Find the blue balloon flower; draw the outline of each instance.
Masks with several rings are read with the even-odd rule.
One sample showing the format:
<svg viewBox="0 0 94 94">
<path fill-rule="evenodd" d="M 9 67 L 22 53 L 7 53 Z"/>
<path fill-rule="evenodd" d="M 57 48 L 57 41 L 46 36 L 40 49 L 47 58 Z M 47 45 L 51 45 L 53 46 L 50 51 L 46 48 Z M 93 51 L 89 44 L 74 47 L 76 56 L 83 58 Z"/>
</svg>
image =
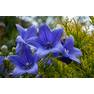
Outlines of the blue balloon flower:
<svg viewBox="0 0 94 94">
<path fill-rule="evenodd" d="M 60 50 L 62 47 L 62 45 L 60 41 L 61 38 L 63 33 L 63 29 L 62 28 L 58 29 L 56 29 L 52 31 L 51 30 L 48 26 L 49 25 L 43 24 L 39 27 L 39 35 L 37 39 L 33 41 L 33 45 L 37 47 L 38 48 L 36 54 L 37 54 L 41 57 L 42 57 L 50 53 L 60 52 Z"/>
<path fill-rule="evenodd" d="M 68 61 L 66 60 L 70 61 L 68 60 L 77 61 L 75 62 L 80 63 L 80 60 L 77 58 L 82 55 L 82 51 L 81 53 L 80 49 L 74 47 L 74 39 L 71 35 L 69 38 L 67 38 L 63 44 L 63 48 L 62 52 L 63 56 L 61 59 L 63 60 L 61 61 Z"/>
<path fill-rule="evenodd" d="M 12 73 L 14 75 L 21 75 L 25 73 L 36 74 L 37 74 L 38 70 L 38 66 L 37 61 L 38 61 L 38 57 L 34 55 L 32 55 L 30 48 L 28 46 L 24 46 L 23 49 L 24 50 L 22 54 L 23 55 L 18 56 L 20 55 L 12 55 L 8 57 L 11 62 L 15 65 L 15 67 Z"/>
<path fill-rule="evenodd" d="M 16 49 L 16 53 L 23 52 L 21 51 L 22 49 L 24 44 L 25 44 L 29 46 L 30 46 L 31 49 L 37 49 L 32 45 L 29 44 L 33 41 L 32 40 L 36 39 L 37 31 L 36 27 L 33 25 L 29 27 L 26 29 L 25 29 L 18 24 L 16 24 L 17 29 L 19 33 L 19 35 L 18 35 L 16 40 L 17 44 Z"/>
</svg>

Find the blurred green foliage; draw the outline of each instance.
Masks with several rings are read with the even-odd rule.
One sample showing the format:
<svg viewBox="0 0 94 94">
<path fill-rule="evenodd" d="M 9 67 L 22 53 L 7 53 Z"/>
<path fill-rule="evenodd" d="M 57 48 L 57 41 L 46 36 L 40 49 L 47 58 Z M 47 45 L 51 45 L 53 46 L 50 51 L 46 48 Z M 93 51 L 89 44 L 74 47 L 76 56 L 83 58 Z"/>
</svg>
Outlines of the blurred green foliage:
<svg viewBox="0 0 94 94">
<path fill-rule="evenodd" d="M 46 65 L 45 69 L 43 63 L 44 62 L 39 63 L 39 75 L 42 75 L 42 77 L 51 78 L 62 78 L 60 77 L 67 78 L 89 78 L 94 77 L 94 32 L 90 32 L 87 25 L 84 23 L 80 22 L 80 20 L 78 19 L 74 19 L 74 17 L 71 21 L 68 17 L 53 17 L 54 22 L 49 24 L 52 28 L 56 26 L 57 24 L 64 28 L 66 35 L 73 35 L 75 40 L 75 47 L 80 48 L 83 54 L 83 56 L 79 59 L 81 60 L 81 64 L 76 64 L 76 62 L 71 62 L 71 64 L 68 64 L 68 65 L 63 62 L 60 61 L 56 59 L 53 59 L 52 64 L 50 66 Z M 12 51 L 12 47 L 15 46 L 15 40 L 18 33 L 17 32 L 16 27 L 15 29 L 15 24 L 18 23 L 25 27 L 26 27 L 33 23 L 31 23 L 23 20 L 18 17 L 8 16 L 10 17 L 0 17 L 0 22 L 3 22 L 5 25 L 5 34 L 1 40 L 0 41 L 0 46 L 5 44 L 6 45 L 8 46 L 9 50 L 9 52 Z M 46 22 L 48 18 L 47 16 L 43 17 L 44 16 L 38 16 L 34 18 L 35 21 L 39 23 Z M 21 77 L 27 77 L 25 78 L 32 77 L 36 77 L 33 75 L 28 75 L 26 74 Z M 94 16 L 90 17 L 92 26 L 94 23 Z M 84 26 L 84 30 L 83 28 Z"/>
<path fill-rule="evenodd" d="M 15 40 L 18 33 L 16 29 L 16 26 L 14 26 L 18 23 L 21 24 L 21 25 L 26 27 L 26 25 L 27 27 L 30 23 L 23 20 L 18 17 L 14 16 L 0 16 L 0 23 L 2 23 L 6 26 L 2 26 L 2 25 L 0 26 L 4 29 L 3 33 L 4 31 L 4 35 L 2 36 L 0 36 L 0 46 L 4 45 L 4 44 L 8 46 L 9 48 L 13 48 L 11 47 L 15 46 Z M 1 30 L 1 29 L 0 28 L 0 30 Z"/>
</svg>

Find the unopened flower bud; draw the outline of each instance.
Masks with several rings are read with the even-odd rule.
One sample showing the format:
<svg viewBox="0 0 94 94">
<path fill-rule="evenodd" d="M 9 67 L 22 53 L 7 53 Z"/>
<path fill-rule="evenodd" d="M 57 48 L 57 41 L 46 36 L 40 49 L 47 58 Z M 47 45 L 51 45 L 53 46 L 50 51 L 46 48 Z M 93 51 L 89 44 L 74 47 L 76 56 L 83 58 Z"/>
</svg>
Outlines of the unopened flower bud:
<svg viewBox="0 0 94 94">
<path fill-rule="evenodd" d="M 13 55 L 13 52 L 9 52 L 9 55 Z"/>
<path fill-rule="evenodd" d="M 5 45 L 4 44 L 1 48 L 1 51 L 4 52 L 8 52 L 8 47 Z"/>
<path fill-rule="evenodd" d="M 12 51 L 15 52 L 16 48 L 14 47 L 12 47 Z"/>
</svg>

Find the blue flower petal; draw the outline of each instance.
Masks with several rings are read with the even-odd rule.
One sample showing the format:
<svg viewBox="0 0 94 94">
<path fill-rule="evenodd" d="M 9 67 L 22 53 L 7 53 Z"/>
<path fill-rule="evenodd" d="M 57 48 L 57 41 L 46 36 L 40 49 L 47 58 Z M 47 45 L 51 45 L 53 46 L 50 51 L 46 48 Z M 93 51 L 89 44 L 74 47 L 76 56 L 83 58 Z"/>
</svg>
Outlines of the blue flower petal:
<svg viewBox="0 0 94 94">
<path fill-rule="evenodd" d="M 24 28 L 18 24 L 16 24 L 17 29 L 21 37 L 24 38 L 26 34 L 25 32 L 26 32 Z"/>
<path fill-rule="evenodd" d="M 34 59 L 34 63 L 38 63 L 39 59 L 42 59 L 38 56 L 40 55 L 34 54 L 33 59 Z"/>
<path fill-rule="evenodd" d="M 52 42 L 53 38 L 52 32 L 51 31 L 49 27 L 47 26 L 49 25 L 44 24 L 40 26 L 39 29 L 39 37 L 41 41 L 41 42 L 45 44 L 45 41 L 47 43 L 48 42 Z"/>
<path fill-rule="evenodd" d="M 24 41 L 33 36 L 36 36 L 37 34 L 37 30 L 35 26 L 33 25 L 29 27 L 26 29 L 25 29 L 18 24 L 16 24 L 17 30 L 18 30 L 20 35 L 23 39 Z"/>
<path fill-rule="evenodd" d="M 72 50 L 70 50 L 69 54 L 74 55 L 77 57 L 82 56 L 82 53 L 80 49 L 74 47 Z"/>
<path fill-rule="evenodd" d="M 26 34 L 27 32 L 26 37 L 29 38 L 33 36 L 36 36 L 37 34 L 37 30 L 35 26 L 33 25 L 27 28 L 27 30 Z"/>
<path fill-rule="evenodd" d="M 18 55 L 22 54 L 23 50 L 22 51 L 23 45 L 23 43 L 17 43 L 16 48 L 16 54 Z"/>
<path fill-rule="evenodd" d="M 31 44 L 35 41 L 36 41 L 38 37 L 36 36 L 32 37 L 31 37 L 26 40 L 27 43 Z"/>
<path fill-rule="evenodd" d="M 40 40 L 38 37 L 32 37 L 31 39 L 30 37 L 27 41 L 27 43 L 37 48 L 41 47 Z"/>
<path fill-rule="evenodd" d="M 17 55 L 12 55 L 8 56 L 8 58 L 11 62 L 12 63 L 16 65 L 17 66 L 18 66 L 22 67 L 24 62 L 24 58 Z"/>
<path fill-rule="evenodd" d="M 29 38 L 26 42 L 28 46 L 29 44 L 30 48 L 31 46 L 35 49 L 40 48 L 38 47 L 42 47 L 41 46 L 38 40 L 38 37 L 33 37 Z"/>
<path fill-rule="evenodd" d="M 64 46 L 67 50 L 71 51 L 69 50 L 73 49 L 74 45 L 74 38 L 71 36 L 65 40 L 65 42 Z"/>
<path fill-rule="evenodd" d="M 80 63 L 80 60 L 73 55 L 69 55 L 69 58 L 72 60 L 78 62 L 76 63 Z"/>
<path fill-rule="evenodd" d="M 38 49 L 36 53 L 38 55 L 41 57 L 42 57 L 50 53 L 58 53 L 62 51 L 63 47 L 61 43 L 59 43 L 61 42 L 57 43 L 57 45 L 51 49 L 45 50 L 47 49 L 39 48 Z"/>
<path fill-rule="evenodd" d="M 4 60 L 4 56 L 0 56 L 0 64 L 2 64 Z"/>
<path fill-rule="evenodd" d="M 26 43 L 21 36 L 19 36 L 16 38 L 16 42 L 19 43 L 25 43 L 26 45 Z"/>
<path fill-rule="evenodd" d="M 25 73 L 26 73 L 26 71 L 21 69 L 22 68 L 20 68 L 16 66 L 11 74 L 14 75 L 21 75 Z"/>
<path fill-rule="evenodd" d="M 33 74 L 37 74 L 38 72 L 38 65 L 35 63 L 33 67 L 29 70 L 25 71 L 28 73 Z"/>
<path fill-rule="evenodd" d="M 25 63 L 29 62 L 30 63 L 34 63 L 34 61 L 31 50 L 28 46 L 24 45 L 23 47 L 23 51 L 22 56 L 23 54 L 24 59 L 26 62 Z"/>
<path fill-rule="evenodd" d="M 18 36 L 16 40 L 17 44 L 16 49 L 16 54 L 21 54 L 23 51 L 24 46 L 28 46 L 30 48 L 34 50 L 38 49 L 32 45 L 34 40 L 32 37 L 32 44 L 28 44 L 30 43 L 24 41 L 21 36 Z M 29 39 L 29 41 L 30 41 L 30 40 Z"/>
<path fill-rule="evenodd" d="M 48 50 L 47 50 L 39 48 L 36 53 L 36 56 L 37 54 L 40 58 L 50 53 L 52 51 Z"/>
<path fill-rule="evenodd" d="M 57 53 L 58 52 L 59 53 L 60 51 L 61 53 L 64 48 L 62 44 L 60 43 L 62 42 L 58 42 L 56 46 L 51 49 L 52 54 L 53 53 Z"/>
<path fill-rule="evenodd" d="M 62 28 L 60 29 L 56 29 L 51 33 L 53 33 L 54 41 L 53 42 L 55 43 L 59 41 L 60 41 L 61 38 L 64 31 Z"/>
</svg>

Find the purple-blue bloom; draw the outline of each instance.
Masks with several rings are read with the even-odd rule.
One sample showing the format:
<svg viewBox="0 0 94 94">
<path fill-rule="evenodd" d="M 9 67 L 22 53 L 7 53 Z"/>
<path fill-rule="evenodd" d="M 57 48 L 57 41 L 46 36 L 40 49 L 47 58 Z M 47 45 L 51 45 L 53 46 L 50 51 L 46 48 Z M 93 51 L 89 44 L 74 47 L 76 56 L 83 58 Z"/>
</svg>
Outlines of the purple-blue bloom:
<svg viewBox="0 0 94 94">
<path fill-rule="evenodd" d="M 0 56 L 0 72 L 3 72 L 4 68 L 3 64 L 5 63 L 3 63 L 5 58 L 4 56 Z"/>
<path fill-rule="evenodd" d="M 50 53 L 60 52 L 60 50 L 62 46 L 61 42 L 60 41 L 61 38 L 63 33 L 63 29 L 62 28 L 53 30 L 53 31 L 47 26 L 49 25 L 43 24 L 39 27 L 39 35 L 37 39 L 35 40 L 37 41 L 33 41 L 33 45 L 37 47 L 38 49 L 36 53 L 37 54 L 41 57 L 42 57 Z"/>
<path fill-rule="evenodd" d="M 31 49 L 35 49 L 35 47 L 29 44 L 32 40 L 36 39 L 37 35 L 37 30 L 35 26 L 33 25 L 31 26 L 26 29 L 25 29 L 18 24 L 16 24 L 17 29 L 19 33 L 19 35 L 18 35 L 16 40 L 17 44 L 16 49 L 16 53 L 22 52 L 21 51 L 22 49 L 24 44 L 25 44 L 31 47 Z"/>
<path fill-rule="evenodd" d="M 80 63 L 80 60 L 77 58 L 82 55 L 82 51 L 81 53 L 80 49 L 74 47 L 74 39 L 71 35 L 69 38 L 67 38 L 63 44 L 63 48 L 64 47 L 62 51 L 63 56 L 62 57 L 62 61 L 64 61 L 68 59 L 68 60 L 72 60 L 78 62 L 76 63 Z"/>
<path fill-rule="evenodd" d="M 4 56 L 0 56 L 0 64 L 2 64 L 4 60 Z"/>
<path fill-rule="evenodd" d="M 12 73 L 14 75 L 21 75 L 25 73 L 36 74 L 37 74 L 38 70 L 38 66 L 37 61 L 38 63 L 38 57 L 34 55 L 32 55 L 30 48 L 28 46 L 24 46 L 23 48 L 23 52 L 22 55 L 18 56 L 20 55 L 12 55 L 8 57 L 10 61 L 14 64 L 15 64 L 15 67 Z"/>
</svg>

